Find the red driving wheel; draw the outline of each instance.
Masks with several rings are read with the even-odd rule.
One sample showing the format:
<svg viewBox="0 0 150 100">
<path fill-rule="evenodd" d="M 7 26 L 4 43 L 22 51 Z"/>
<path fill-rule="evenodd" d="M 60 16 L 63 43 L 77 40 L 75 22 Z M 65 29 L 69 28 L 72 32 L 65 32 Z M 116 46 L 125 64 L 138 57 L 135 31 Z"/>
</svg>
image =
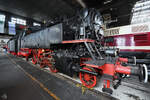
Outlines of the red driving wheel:
<svg viewBox="0 0 150 100">
<path fill-rule="evenodd" d="M 26 58 L 26 61 L 28 61 L 28 56 L 24 57 Z"/>
<path fill-rule="evenodd" d="M 50 71 L 56 73 L 57 71 L 57 69 L 55 68 L 56 67 L 51 64 L 48 64 L 48 66 L 50 69 Z"/>
<path fill-rule="evenodd" d="M 33 64 L 37 64 L 38 60 L 38 56 L 37 58 L 38 55 L 37 50 L 33 50 L 32 53 L 33 54 L 32 58 L 32 62 Z"/>
<path fill-rule="evenodd" d="M 97 80 L 95 75 L 89 74 L 84 72 L 80 72 L 79 74 L 80 80 L 84 86 L 88 87 L 86 88 L 91 88 L 95 86 L 96 84 L 96 80 Z M 84 70 L 92 71 L 95 72 L 95 69 L 91 67 L 85 66 L 87 67 L 83 67 Z"/>
<path fill-rule="evenodd" d="M 32 61 L 33 64 L 37 64 L 37 59 L 35 54 L 33 54 Z"/>
<path fill-rule="evenodd" d="M 57 69 L 55 67 L 48 58 L 43 58 L 45 59 L 42 59 L 40 66 L 42 68 L 47 67 L 45 66 L 49 67 L 50 71 L 56 73 L 57 71 Z"/>
</svg>

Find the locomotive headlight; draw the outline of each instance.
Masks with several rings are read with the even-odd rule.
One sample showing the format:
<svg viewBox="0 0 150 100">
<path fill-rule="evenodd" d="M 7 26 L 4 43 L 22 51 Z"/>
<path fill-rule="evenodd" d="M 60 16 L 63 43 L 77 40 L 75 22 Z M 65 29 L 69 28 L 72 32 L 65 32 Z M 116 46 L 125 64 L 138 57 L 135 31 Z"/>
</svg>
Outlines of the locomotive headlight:
<svg viewBox="0 0 150 100">
<path fill-rule="evenodd" d="M 42 53 L 43 52 L 46 50 L 42 49 Z"/>
</svg>

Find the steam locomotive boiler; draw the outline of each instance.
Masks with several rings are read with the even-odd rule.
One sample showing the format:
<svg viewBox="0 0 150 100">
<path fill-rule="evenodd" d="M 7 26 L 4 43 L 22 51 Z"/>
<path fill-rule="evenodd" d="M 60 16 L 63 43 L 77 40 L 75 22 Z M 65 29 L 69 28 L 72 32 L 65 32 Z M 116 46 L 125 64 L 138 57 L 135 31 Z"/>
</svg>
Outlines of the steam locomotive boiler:
<svg viewBox="0 0 150 100">
<path fill-rule="evenodd" d="M 36 32 L 28 34 L 23 33 L 17 36 L 17 41 L 16 45 L 18 50 L 13 52 L 20 52 L 24 51 L 27 58 L 30 56 L 32 59 L 33 64 L 40 64 L 40 67 L 44 68 L 45 67 L 49 67 L 52 72 L 56 72 L 58 71 L 68 75 L 72 77 L 75 74 L 79 75 L 79 77 L 83 85 L 89 88 L 91 88 L 95 86 L 97 82 L 98 75 L 103 76 L 104 83 L 102 91 L 112 93 L 112 84 L 114 80 L 120 80 L 114 86 L 114 88 L 117 88 L 122 79 L 123 75 L 134 75 L 139 76 L 141 81 L 147 82 L 148 78 L 148 72 L 146 66 L 138 65 L 134 65 L 134 59 L 121 58 L 117 56 L 119 50 L 115 49 L 104 49 L 102 45 L 103 35 L 103 21 L 101 15 L 98 10 L 94 9 L 82 9 L 77 15 L 70 19 L 66 19 L 57 24 L 51 26 Z M 8 42 L 8 45 L 10 45 L 13 39 Z"/>
</svg>

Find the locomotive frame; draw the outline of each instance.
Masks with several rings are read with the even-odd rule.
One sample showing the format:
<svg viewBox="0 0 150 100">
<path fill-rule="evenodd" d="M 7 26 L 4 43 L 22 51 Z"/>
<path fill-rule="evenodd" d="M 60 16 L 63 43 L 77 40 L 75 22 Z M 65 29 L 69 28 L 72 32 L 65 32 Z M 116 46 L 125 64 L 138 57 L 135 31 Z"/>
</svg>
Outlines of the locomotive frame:
<svg viewBox="0 0 150 100">
<path fill-rule="evenodd" d="M 103 75 L 104 80 L 103 81 L 103 86 L 102 91 L 112 94 L 113 92 L 111 88 L 112 87 L 116 89 L 117 89 L 121 81 L 121 76 L 118 74 L 130 75 L 134 75 L 139 76 L 141 82 L 142 81 L 147 82 L 148 78 L 148 73 L 143 73 L 147 71 L 147 67 L 143 66 L 138 68 L 139 67 L 133 66 L 122 66 L 122 63 L 127 63 L 129 62 L 127 58 L 113 57 L 107 57 L 104 59 L 98 60 L 94 60 L 91 55 L 91 57 L 89 58 L 79 58 L 80 60 L 80 66 L 79 68 L 73 67 L 72 70 L 73 70 L 77 73 L 79 73 L 79 77 L 82 84 L 88 88 L 93 88 L 97 83 L 97 76 L 99 75 Z M 28 48 L 22 49 L 21 47 L 21 50 L 18 56 L 24 56 L 27 61 L 29 57 L 32 57 L 32 63 L 35 64 L 40 64 L 40 68 L 49 67 L 50 71 L 55 73 L 59 71 L 54 65 L 55 61 L 56 62 L 52 54 L 53 51 L 50 49 L 26 49 Z M 66 41 L 62 41 L 62 44 L 68 44 L 88 43 L 92 43 L 95 41 L 86 39 L 84 40 L 78 40 Z M 115 79 L 119 80 L 116 84 L 112 86 L 112 84 L 111 84 Z M 25 52 L 27 53 L 24 53 Z"/>
</svg>

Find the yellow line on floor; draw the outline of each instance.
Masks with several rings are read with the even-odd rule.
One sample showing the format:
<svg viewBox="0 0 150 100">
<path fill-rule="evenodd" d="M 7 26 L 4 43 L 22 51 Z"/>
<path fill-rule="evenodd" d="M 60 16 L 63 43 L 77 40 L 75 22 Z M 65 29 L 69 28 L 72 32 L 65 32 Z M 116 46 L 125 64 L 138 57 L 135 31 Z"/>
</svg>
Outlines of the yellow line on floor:
<svg viewBox="0 0 150 100">
<path fill-rule="evenodd" d="M 29 77 L 34 81 L 39 84 L 40 87 L 44 90 L 51 96 L 56 100 L 60 100 L 60 98 L 58 97 L 47 88 L 40 82 L 38 80 L 28 73 L 15 62 L 12 58 L 7 55 L 10 60 L 15 64 L 18 65 L 18 69 L 19 68 Z"/>
</svg>

